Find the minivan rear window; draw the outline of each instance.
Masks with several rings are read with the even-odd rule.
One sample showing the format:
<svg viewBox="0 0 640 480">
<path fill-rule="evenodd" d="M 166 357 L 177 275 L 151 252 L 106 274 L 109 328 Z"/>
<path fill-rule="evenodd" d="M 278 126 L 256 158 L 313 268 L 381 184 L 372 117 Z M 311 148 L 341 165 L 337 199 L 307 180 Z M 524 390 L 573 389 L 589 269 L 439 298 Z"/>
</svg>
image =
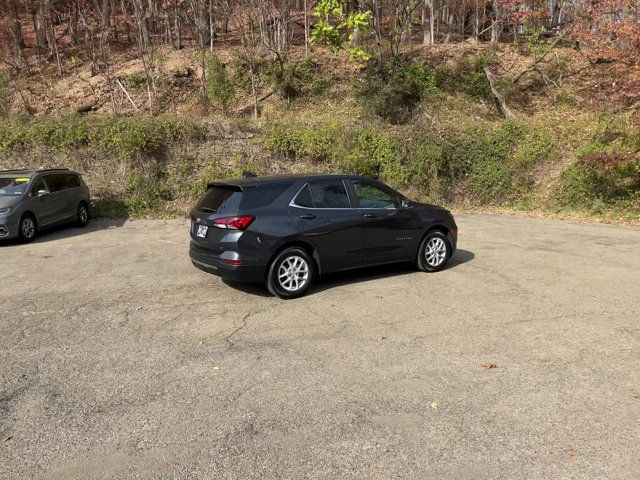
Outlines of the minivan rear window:
<svg viewBox="0 0 640 480">
<path fill-rule="evenodd" d="M 233 186 L 222 185 L 220 186 L 210 186 L 205 193 L 200 199 L 196 206 L 196 210 L 211 213 L 227 213 L 237 211 L 243 196 L 243 192 L 239 187 Z"/>
</svg>

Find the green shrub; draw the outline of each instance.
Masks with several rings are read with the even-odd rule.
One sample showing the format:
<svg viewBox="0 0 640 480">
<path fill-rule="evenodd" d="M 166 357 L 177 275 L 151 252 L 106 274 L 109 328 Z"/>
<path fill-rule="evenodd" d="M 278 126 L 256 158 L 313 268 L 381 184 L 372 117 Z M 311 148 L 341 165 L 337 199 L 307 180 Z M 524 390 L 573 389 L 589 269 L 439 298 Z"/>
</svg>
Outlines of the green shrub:
<svg viewBox="0 0 640 480">
<path fill-rule="evenodd" d="M 633 199 L 640 199 L 640 155 L 633 153 L 610 152 L 612 153 L 592 152 L 583 156 L 575 163 L 566 168 L 562 173 L 561 180 L 556 195 L 556 199 L 560 205 L 577 208 L 597 209 L 597 205 L 610 205 Z"/>
<path fill-rule="evenodd" d="M 436 92 L 436 82 L 435 78 L 428 68 L 422 65 L 407 63 L 405 59 L 400 59 L 382 73 L 373 68 L 367 69 L 362 79 L 356 84 L 355 93 L 357 99 L 365 109 L 392 124 L 403 124 L 410 120 L 415 112 L 421 100 L 428 95 Z"/>
<path fill-rule="evenodd" d="M 10 109 L 12 101 L 13 93 L 10 87 L 7 75 L 4 71 L 0 70 L 0 117 L 3 117 L 9 114 Z"/>
<path fill-rule="evenodd" d="M 304 80 L 303 75 L 295 63 L 286 63 L 281 65 L 277 62 L 272 62 L 269 67 L 267 75 L 271 84 L 274 88 L 277 94 L 282 98 L 290 102 L 298 96 L 302 95 L 304 86 Z"/>
<path fill-rule="evenodd" d="M 487 98 L 491 95 L 490 86 L 482 68 L 490 63 L 492 57 L 484 56 L 473 57 L 466 55 L 456 58 L 454 66 L 450 66 L 446 64 L 439 65 L 434 71 L 438 88 L 443 91 L 451 93 L 460 93 L 479 98 Z"/>
<path fill-rule="evenodd" d="M 509 164 L 503 161 L 495 160 L 489 160 L 472 163 L 469 182 L 472 194 L 477 201 L 481 203 L 492 203 L 503 200 L 512 193 L 513 187 L 512 171 Z"/>
<path fill-rule="evenodd" d="M 141 87 L 145 85 L 147 81 L 147 79 L 144 72 L 135 72 L 127 76 L 127 84 L 131 86 L 132 88 L 136 89 Z"/>
<path fill-rule="evenodd" d="M 313 125 L 302 125 L 294 123 L 273 125 L 265 133 L 264 146 L 273 153 L 320 162 L 324 167 L 343 172 L 377 177 L 397 187 L 413 186 L 430 195 L 438 195 L 451 200 L 454 191 L 463 190 L 479 203 L 494 203 L 516 200 L 529 193 L 532 183 L 529 167 L 548 158 L 552 148 L 545 133 L 532 130 L 520 122 L 504 121 L 496 128 L 475 124 L 441 132 L 418 126 L 397 133 L 380 128 L 357 126 L 349 127 L 341 123 L 321 123 Z"/>
<path fill-rule="evenodd" d="M 217 105 L 226 111 L 229 104 L 235 97 L 235 88 L 228 73 L 225 65 L 218 57 L 212 56 L 208 56 L 206 60 L 206 97 L 208 101 Z"/>
<path fill-rule="evenodd" d="M 531 130 L 525 135 L 514 156 L 514 162 L 517 167 L 525 169 L 532 167 L 538 163 L 548 163 L 558 155 L 556 154 L 557 148 L 555 138 L 549 132 L 537 130 Z"/>
<path fill-rule="evenodd" d="M 161 152 L 169 143 L 190 138 L 197 138 L 202 135 L 202 129 L 194 124 L 172 119 L 166 116 L 156 117 L 96 117 L 92 118 L 79 116 L 57 117 L 44 116 L 36 117 L 15 116 L 0 120 L 0 153 L 8 153 L 15 150 L 28 148 L 73 149 L 88 147 L 105 150 L 121 159 L 131 158 L 140 153 L 153 154 Z"/>
<path fill-rule="evenodd" d="M 141 215 L 151 210 L 157 209 L 163 201 L 171 200 L 171 191 L 165 186 L 163 175 L 161 171 L 157 170 L 148 175 L 144 175 L 138 172 L 133 173 L 127 181 L 126 192 L 129 196 L 128 202 L 128 208 L 131 213 L 135 215 Z"/>
</svg>

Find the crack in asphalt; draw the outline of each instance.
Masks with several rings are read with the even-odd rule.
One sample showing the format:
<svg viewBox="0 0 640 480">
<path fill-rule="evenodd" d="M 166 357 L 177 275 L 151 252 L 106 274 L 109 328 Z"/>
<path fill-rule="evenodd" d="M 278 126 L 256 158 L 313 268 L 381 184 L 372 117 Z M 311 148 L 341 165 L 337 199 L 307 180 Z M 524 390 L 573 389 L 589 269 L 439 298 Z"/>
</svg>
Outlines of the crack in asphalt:
<svg viewBox="0 0 640 480">
<path fill-rule="evenodd" d="M 241 320 L 242 324 L 234 329 L 230 334 L 225 337 L 225 341 L 227 342 L 228 346 L 228 350 L 233 348 L 237 345 L 232 341 L 232 338 L 247 326 L 248 320 L 250 317 L 256 314 L 261 313 L 270 309 L 270 307 L 266 307 L 253 311 L 248 312 Z"/>
</svg>

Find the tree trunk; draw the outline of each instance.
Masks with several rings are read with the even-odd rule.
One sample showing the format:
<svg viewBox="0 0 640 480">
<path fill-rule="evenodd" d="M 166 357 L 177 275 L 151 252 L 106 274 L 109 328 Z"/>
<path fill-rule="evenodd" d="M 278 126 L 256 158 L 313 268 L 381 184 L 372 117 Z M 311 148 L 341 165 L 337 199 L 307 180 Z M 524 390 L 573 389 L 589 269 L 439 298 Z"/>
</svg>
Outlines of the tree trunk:
<svg viewBox="0 0 640 480">
<path fill-rule="evenodd" d="M 17 50 L 20 52 L 26 47 L 23 33 L 19 15 L 18 6 L 16 0 L 10 1 L 10 6 L 11 12 L 13 17 L 12 30 L 14 37 Z"/>
<path fill-rule="evenodd" d="M 493 22 L 491 28 L 491 44 L 496 46 L 500 39 L 500 34 L 499 11 L 499 4 L 498 0 L 493 0 L 492 7 L 493 5 Z"/>
</svg>

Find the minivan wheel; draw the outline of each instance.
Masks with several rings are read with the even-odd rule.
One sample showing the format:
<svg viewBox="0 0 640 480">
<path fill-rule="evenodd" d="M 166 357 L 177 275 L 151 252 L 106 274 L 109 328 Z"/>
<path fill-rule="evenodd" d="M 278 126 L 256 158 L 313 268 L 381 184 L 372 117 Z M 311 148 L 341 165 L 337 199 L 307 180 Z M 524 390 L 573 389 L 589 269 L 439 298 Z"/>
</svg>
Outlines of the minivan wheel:
<svg viewBox="0 0 640 480">
<path fill-rule="evenodd" d="M 434 272 L 443 269 L 451 256 L 451 245 L 445 234 L 439 231 L 434 231 L 428 233 L 423 240 L 418 252 L 417 265 L 419 269 L 423 271 Z"/>
<path fill-rule="evenodd" d="M 267 279 L 267 287 L 271 293 L 281 298 L 286 299 L 296 298 L 302 296 L 311 287 L 316 275 L 316 269 L 314 261 L 308 253 L 303 249 L 296 247 L 292 247 L 284 250 L 276 256 L 270 266 Z"/>
<path fill-rule="evenodd" d="M 78 207 L 77 216 L 77 220 L 76 222 L 79 227 L 84 227 L 88 225 L 89 221 L 89 213 L 88 206 L 83 201 Z"/>
<path fill-rule="evenodd" d="M 23 216 L 19 224 L 19 237 L 21 241 L 25 242 L 29 242 L 33 241 L 36 235 L 37 231 L 37 225 L 35 219 L 32 215 L 28 214 Z"/>
</svg>

